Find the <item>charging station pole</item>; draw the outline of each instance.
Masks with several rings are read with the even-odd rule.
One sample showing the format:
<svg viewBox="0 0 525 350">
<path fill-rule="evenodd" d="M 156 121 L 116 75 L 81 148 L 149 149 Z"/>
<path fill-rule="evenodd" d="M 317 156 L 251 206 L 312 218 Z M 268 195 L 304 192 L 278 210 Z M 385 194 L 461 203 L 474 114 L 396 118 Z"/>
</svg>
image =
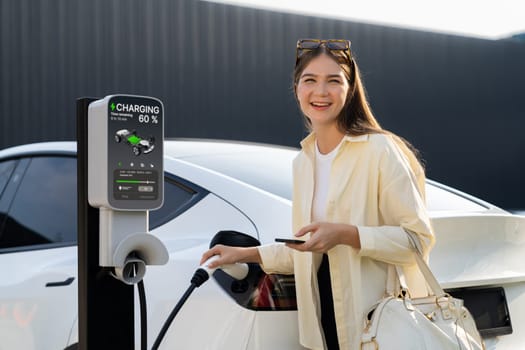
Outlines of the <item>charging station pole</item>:
<svg viewBox="0 0 525 350">
<path fill-rule="evenodd" d="M 87 176 L 88 158 L 88 108 L 90 103 L 98 100 L 93 98 L 79 98 L 77 102 L 77 135 L 78 225 L 78 300 L 79 317 L 78 315 L 79 350 L 98 349 L 134 349 L 135 338 L 134 325 L 134 286 L 122 283 L 111 276 L 107 268 L 99 267 L 99 210 L 89 205 L 88 200 L 88 180 Z"/>
</svg>

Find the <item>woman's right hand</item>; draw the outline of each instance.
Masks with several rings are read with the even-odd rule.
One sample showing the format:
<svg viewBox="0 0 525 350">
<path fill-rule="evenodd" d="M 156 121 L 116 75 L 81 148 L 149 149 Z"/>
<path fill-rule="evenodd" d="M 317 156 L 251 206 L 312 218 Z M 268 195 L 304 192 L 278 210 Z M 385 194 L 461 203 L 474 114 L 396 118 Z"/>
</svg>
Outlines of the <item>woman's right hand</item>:
<svg viewBox="0 0 525 350">
<path fill-rule="evenodd" d="M 241 247 L 228 246 L 217 244 L 202 255 L 200 263 L 201 265 L 213 256 L 219 255 L 219 259 L 215 260 L 208 265 L 211 269 L 222 265 L 233 264 L 239 262 L 255 262 L 259 263 L 261 262 L 257 247 L 251 247 L 247 248 Z"/>
</svg>

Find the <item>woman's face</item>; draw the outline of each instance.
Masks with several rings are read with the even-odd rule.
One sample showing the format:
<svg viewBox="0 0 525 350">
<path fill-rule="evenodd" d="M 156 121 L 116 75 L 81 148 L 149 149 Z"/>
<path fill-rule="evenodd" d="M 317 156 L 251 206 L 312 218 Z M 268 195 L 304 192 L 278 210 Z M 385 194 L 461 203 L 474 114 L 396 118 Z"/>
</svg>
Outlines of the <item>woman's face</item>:
<svg viewBox="0 0 525 350">
<path fill-rule="evenodd" d="M 332 126 L 337 126 L 337 117 L 345 104 L 349 88 L 349 84 L 340 65 L 324 53 L 311 60 L 300 75 L 296 88 L 297 96 L 301 110 L 310 120 L 312 124 L 312 128 L 315 130 L 321 127 Z"/>
</svg>

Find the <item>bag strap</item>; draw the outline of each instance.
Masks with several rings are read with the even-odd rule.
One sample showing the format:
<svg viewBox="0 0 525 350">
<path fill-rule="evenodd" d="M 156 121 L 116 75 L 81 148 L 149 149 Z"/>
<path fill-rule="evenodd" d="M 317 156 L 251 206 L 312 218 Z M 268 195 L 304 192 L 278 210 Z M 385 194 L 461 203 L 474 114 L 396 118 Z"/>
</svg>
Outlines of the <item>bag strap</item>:
<svg viewBox="0 0 525 350">
<path fill-rule="evenodd" d="M 419 269 L 423 275 L 427 284 L 434 295 L 440 297 L 446 295 L 442 288 L 430 269 L 428 265 L 423 258 L 421 247 L 415 233 L 406 229 L 405 230 L 409 239 L 410 249 L 414 252 L 414 256 Z M 401 288 L 407 289 L 408 290 L 406 281 L 402 267 L 397 265 L 389 265 L 387 273 L 387 282 L 386 291 L 389 295 L 393 295 L 395 284 L 395 272 L 397 272 L 397 276 L 399 280 Z"/>
<path fill-rule="evenodd" d="M 396 276 L 394 268 L 395 268 L 393 264 L 388 264 L 387 276 L 386 293 L 387 296 L 393 296 L 396 291 L 396 286 L 395 284 Z"/>
</svg>

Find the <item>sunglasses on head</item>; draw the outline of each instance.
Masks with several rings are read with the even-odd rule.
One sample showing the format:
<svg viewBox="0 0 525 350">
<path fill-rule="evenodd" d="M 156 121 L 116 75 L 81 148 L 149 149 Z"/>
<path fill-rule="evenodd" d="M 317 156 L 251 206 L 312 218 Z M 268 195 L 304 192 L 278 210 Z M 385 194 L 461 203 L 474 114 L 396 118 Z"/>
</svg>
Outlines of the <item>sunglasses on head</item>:
<svg viewBox="0 0 525 350">
<path fill-rule="evenodd" d="M 352 60 L 350 47 L 352 43 L 348 40 L 340 39 L 329 39 L 325 40 L 317 39 L 301 39 L 297 41 L 296 52 L 296 66 L 301 56 L 307 51 L 315 50 L 322 46 L 332 53 L 338 52 L 342 52 L 346 53 L 349 61 L 351 62 Z"/>
</svg>

